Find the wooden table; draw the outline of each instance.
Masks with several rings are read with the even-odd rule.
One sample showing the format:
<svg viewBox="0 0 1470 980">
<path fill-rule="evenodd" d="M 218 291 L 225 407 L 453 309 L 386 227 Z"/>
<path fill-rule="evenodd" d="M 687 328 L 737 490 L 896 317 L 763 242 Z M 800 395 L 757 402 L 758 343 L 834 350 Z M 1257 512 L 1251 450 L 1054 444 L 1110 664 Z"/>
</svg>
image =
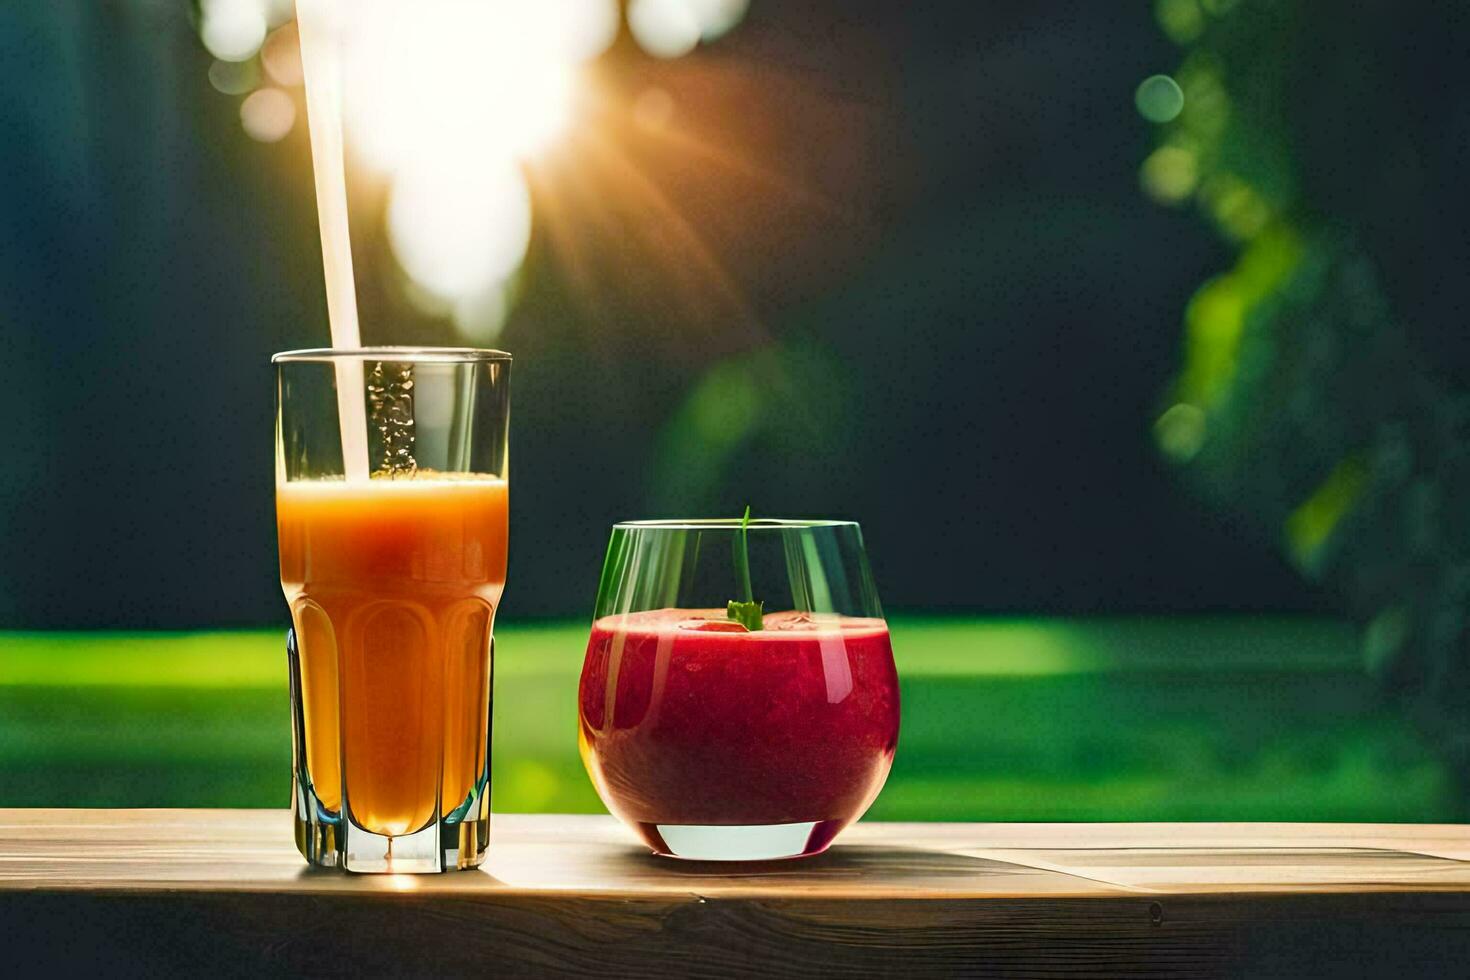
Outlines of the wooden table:
<svg viewBox="0 0 1470 980">
<path fill-rule="evenodd" d="M 0 810 L 0 975 L 94 967 L 111 975 L 207 970 L 217 975 L 385 973 L 645 975 L 985 973 L 1021 975 L 1240 974 L 1470 974 L 1470 832 L 1462 826 L 1289 824 L 859 824 L 826 855 L 802 861 L 735 867 L 653 859 L 610 817 L 497 815 L 486 870 L 433 876 L 354 876 L 306 869 L 294 849 L 285 811 L 93 810 Z"/>
</svg>

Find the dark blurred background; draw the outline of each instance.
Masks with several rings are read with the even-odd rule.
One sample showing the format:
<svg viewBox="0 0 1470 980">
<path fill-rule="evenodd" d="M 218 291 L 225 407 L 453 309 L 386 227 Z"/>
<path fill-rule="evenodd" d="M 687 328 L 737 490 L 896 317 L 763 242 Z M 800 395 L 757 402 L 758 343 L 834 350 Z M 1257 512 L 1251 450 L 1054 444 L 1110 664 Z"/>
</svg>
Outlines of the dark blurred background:
<svg viewBox="0 0 1470 980">
<path fill-rule="evenodd" d="M 348 59 L 346 120 L 354 261 L 365 342 L 493 346 L 514 352 L 511 569 L 496 645 L 496 809 L 598 811 L 575 750 L 574 689 L 609 523 L 659 515 L 843 516 L 861 520 L 891 623 L 903 691 L 902 750 L 873 815 L 882 819 L 1464 820 L 1470 811 L 1470 462 L 1470 271 L 1470 6 L 1315 0 L 885 4 L 756 0 L 486 0 L 451 5 L 353 0 L 365 55 Z M 298 40 L 291 0 L 33 0 L 0 5 L 0 778 L 3 805 L 282 805 L 289 762 L 272 503 L 272 352 L 329 343 Z"/>
<path fill-rule="evenodd" d="M 1053 612 L 1323 609 L 1323 600 L 1281 557 L 1275 538 L 1188 493 L 1154 445 L 1153 425 L 1181 358 L 1181 313 L 1201 282 L 1230 263 L 1231 250 L 1196 213 L 1157 204 L 1140 191 L 1138 170 L 1157 138 L 1134 104 L 1140 81 L 1178 66 L 1181 51 L 1148 10 L 1093 3 L 753 3 L 734 29 L 679 58 L 652 58 L 626 26 L 589 67 L 598 101 L 526 167 L 535 225 L 505 321 L 466 329 L 403 298 L 369 190 L 354 218 L 366 342 L 496 345 L 515 354 L 511 616 L 587 613 L 610 522 L 635 517 L 732 514 L 850 516 L 863 522 L 886 604 L 894 608 Z M 275 579 L 270 456 L 273 351 L 328 343 L 305 113 L 275 142 L 259 142 L 242 129 L 244 89 L 281 89 L 300 107 L 300 89 L 216 60 L 200 39 L 201 9 L 164 0 L 8 4 L 0 14 L 0 321 L 5 331 L 7 443 L 0 475 L 0 627 L 279 625 L 286 617 Z M 586 144 L 615 143 L 622 175 Z"/>
</svg>

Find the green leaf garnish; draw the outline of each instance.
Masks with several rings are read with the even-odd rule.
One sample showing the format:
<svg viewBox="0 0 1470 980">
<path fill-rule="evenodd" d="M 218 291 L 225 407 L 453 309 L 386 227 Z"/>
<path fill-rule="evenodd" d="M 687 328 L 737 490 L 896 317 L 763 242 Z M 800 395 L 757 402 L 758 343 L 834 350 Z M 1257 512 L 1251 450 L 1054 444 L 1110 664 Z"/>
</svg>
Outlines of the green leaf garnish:
<svg viewBox="0 0 1470 980">
<path fill-rule="evenodd" d="M 744 626 L 747 631 L 762 631 L 763 601 L 739 602 L 732 600 L 727 603 L 727 618 Z"/>
<path fill-rule="evenodd" d="M 736 543 L 734 558 L 737 578 L 742 588 L 743 601 L 732 600 L 727 603 L 727 619 L 740 623 L 750 632 L 762 630 L 763 602 L 754 600 L 749 568 L 748 551 L 748 526 L 750 519 L 750 508 L 747 504 L 740 526 L 740 533 Z"/>
</svg>

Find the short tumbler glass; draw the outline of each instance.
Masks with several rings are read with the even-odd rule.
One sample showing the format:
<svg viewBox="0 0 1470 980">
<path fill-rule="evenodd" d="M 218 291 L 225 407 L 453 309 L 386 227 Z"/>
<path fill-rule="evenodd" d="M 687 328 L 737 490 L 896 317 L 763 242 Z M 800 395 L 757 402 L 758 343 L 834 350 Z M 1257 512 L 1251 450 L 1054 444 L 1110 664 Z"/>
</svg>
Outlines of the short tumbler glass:
<svg viewBox="0 0 1470 980">
<path fill-rule="evenodd" d="M 857 524 L 837 521 L 704 520 L 630 522 L 613 527 L 579 688 L 579 741 L 584 764 L 605 805 L 658 854 L 696 860 L 771 860 L 820 853 L 874 801 L 892 767 L 899 727 L 899 688 L 889 637 Z M 754 622 L 747 605 L 731 610 L 730 603 L 762 602 L 764 615 Z"/>
<path fill-rule="evenodd" d="M 297 845 L 310 864 L 370 872 L 421 872 L 473 867 L 481 863 L 488 843 L 491 634 L 506 575 L 509 355 L 494 351 L 422 347 L 285 352 L 273 358 L 277 372 L 276 499 L 281 581 L 294 626 L 288 637 L 294 759 L 293 807 Z"/>
</svg>

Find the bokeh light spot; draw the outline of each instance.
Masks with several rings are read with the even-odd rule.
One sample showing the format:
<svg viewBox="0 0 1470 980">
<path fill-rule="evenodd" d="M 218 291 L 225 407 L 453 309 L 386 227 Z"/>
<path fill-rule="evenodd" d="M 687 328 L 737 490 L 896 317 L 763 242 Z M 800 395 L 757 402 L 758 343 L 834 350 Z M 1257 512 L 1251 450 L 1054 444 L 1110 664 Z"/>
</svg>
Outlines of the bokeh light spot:
<svg viewBox="0 0 1470 980">
<path fill-rule="evenodd" d="M 260 0 L 204 0 L 202 5 L 201 38 L 206 48 L 217 58 L 223 61 L 236 62 L 244 61 L 253 57 L 265 39 L 267 28 L 266 12 Z"/>
<path fill-rule="evenodd" d="M 212 86 L 219 92 L 229 95 L 242 95 L 254 89 L 259 84 L 260 76 L 259 69 L 254 61 L 234 62 L 215 60 L 208 71 L 208 78 Z"/>
<path fill-rule="evenodd" d="M 559 38 L 563 57 L 573 62 L 588 61 L 602 54 L 616 38 L 620 19 L 620 7 L 616 0 L 540 0 L 549 33 Z"/>
<path fill-rule="evenodd" d="M 1271 210 L 1267 202 L 1246 183 L 1230 174 L 1222 174 L 1211 180 L 1204 190 L 1211 214 L 1226 234 L 1240 241 L 1249 240 L 1264 230 L 1271 218 Z"/>
<path fill-rule="evenodd" d="M 1155 123 L 1167 123 L 1176 118 L 1184 107 L 1184 95 L 1179 85 L 1167 75 L 1154 75 L 1144 80 L 1138 87 L 1135 93 L 1135 103 L 1139 112 L 1145 119 Z"/>
<path fill-rule="evenodd" d="M 285 87 L 296 87 L 303 83 L 303 70 L 300 55 L 298 33 L 294 22 L 285 25 L 272 32 L 263 44 L 260 54 L 260 59 L 267 73 L 274 82 Z"/>
<path fill-rule="evenodd" d="M 1206 434 L 1206 416 L 1200 408 L 1188 403 L 1178 403 L 1166 410 L 1155 423 L 1155 437 L 1162 451 L 1176 462 L 1183 463 L 1193 458 L 1203 446 Z"/>
<path fill-rule="evenodd" d="M 627 14 L 629 29 L 640 47 L 649 54 L 661 58 L 673 58 L 686 55 L 698 45 L 702 34 L 702 26 L 693 5 L 682 0 L 631 0 Z"/>
<path fill-rule="evenodd" d="M 270 27 L 274 28 L 294 20 L 296 13 L 296 0 L 263 0 L 263 5 L 267 22 Z"/>
<path fill-rule="evenodd" d="M 296 108 L 292 98 L 280 89 L 266 88 L 254 92 L 245 98 L 240 107 L 240 115 L 243 128 L 251 138 L 260 142 L 271 143 L 279 141 L 289 133 L 295 122 Z"/>
<path fill-rule="evenodd" d="M 1204 29 L 1205 19 L 1197 0 L 1156 0 L 1155 15 L 1159 24 L 1169 38 L 1180 45 L 1188 44 L 1198 39 Z"/>
<path fill-rule="evenodd" d="M 398 176 L 393 183 L 387 218 L 389 238 L 395 256 L 405 272 L 421 287 L 440 296 L 454 298 L 472 295 L 511 275 L 525 255 L 531 232 L 531 200 L 524 179 L 515 167 L 508 164 L 487 170 L 474 166 L 460 166 L 448 171 L 431 168 Z"/>
<path fill-rule="evenodd" d="M 701 37 L 706 42 L 714 40 L 727 33 L 743 19 L 749 7 L 749 0 L 686 0 L 692 9 L 699 24 Z"/>
<path fill-rule="evenodd" d="M 1199 177 L 1197 160 L 1193 151 L 1177 146 L 1162 146 L 1155 150 L 1142 164 L 1141 179 L 1143 188 L 1152 198 L 1163 203 L 1173 204 L 1187 199 L 1195 190 Z"/>
<path fill-rule="evenodd" d="M 476 344 L 483 345 L 493 342 L 499 335 L 508 317 L 512 301 L 510 280 L 502 280 L 485 289 L 461 299 L 454 305 L 453 320 L 458 331 L 466 340 Z"/>
<path fill-rule="evenodd" d="M 348 51 L 345 76 L 347 127 L 354 149 L 379 171 L 394 172 L 437 158 L 475 159 L 496 167 L 511 157 L 529 157 L 561 133 L 570 124 L 579 64 L 568 52 L 568 0 L 545 4 L 513 5 L 505 2 L 447 3 L 441 0 L 408 5 L 377 0 L 363 3 Z"/>
<path fill-rule="evenodd" d="M 1231 114 L 1231 103 L 1223 82 L 1220 68 L 1213 57 L 1203 54 L 1190 56 L 1176 73 L 1185 103 L 1190 110 L 1180 121 L 1185 128 L 1207 140 L 1217 139 L 1223 132 Z"/>
</svg>

